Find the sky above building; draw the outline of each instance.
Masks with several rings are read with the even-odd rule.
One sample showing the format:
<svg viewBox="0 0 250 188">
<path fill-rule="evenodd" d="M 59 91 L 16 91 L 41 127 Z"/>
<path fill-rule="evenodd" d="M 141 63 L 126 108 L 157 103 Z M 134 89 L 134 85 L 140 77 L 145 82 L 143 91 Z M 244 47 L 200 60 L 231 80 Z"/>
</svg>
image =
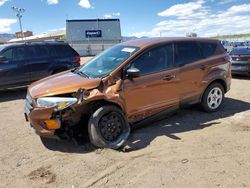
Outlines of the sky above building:
<svg viewBox="0 0 250 188">
<path fill-rule="evenodd" d="M 195 0 L 191 1 L 183 0 L 128 0 L 124 1 L 120 0 L 0 0 L 0 33 L 14 33 L 19 30 L 19 24 L 15 12 L 10 8 L 13 6 L 25 8 L 22 20 L 24 30 L 30 30 L 37 34 L 65 29 L 66 19 L 120 18 L 121 22 L 122 36 L 135 36 L 139 37 L 146 36 L 152 37 L 157 36 L 185 36 L 187 33 L 194 32 L 201 36 L 212 36 L 230 34 L 239 34 L 250 33 L 250 0 Z"/>
</svg>

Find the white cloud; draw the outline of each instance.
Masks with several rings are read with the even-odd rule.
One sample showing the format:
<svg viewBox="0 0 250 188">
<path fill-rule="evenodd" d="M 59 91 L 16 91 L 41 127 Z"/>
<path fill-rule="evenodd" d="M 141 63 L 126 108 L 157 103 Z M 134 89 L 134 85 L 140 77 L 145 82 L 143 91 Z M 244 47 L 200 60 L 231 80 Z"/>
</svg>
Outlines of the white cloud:
<svg viewBox="0 0 250 188">
<path fill-rule="evenodd" d="M 211 0 L 211 2 L 218 2 L 218 4 L 226 4 L 235 2 L 238 0 L 216 0 L 218 1 L 214 0 Z"/>
<path fill-rule="evenodd" d="M 50 29 L 49 28 L 48 32 L 55 32 L 62 31 L 66 31 L 66 27 L 61 27 L 63 28 Z"/>
<path fill-rule="evenodd" d="M 10 26 L 14 24 L 18 21 L 15 19 L 10 19 L 4 18 L 0 18 L 0 33 L 4 33 L 12 31 L 11 30 Z"/>
<path fill-rule="evenodd" d="M 88 9 L 92 7 L 89 1 L 90 0 L 80 0 L 79 5 L 80 6 L 84 8 Z"/>
<path fill-rule="evenodd" d="M 203 6 L 202 6 L 205 2 L 202 0 L 197 0 L 199 1 L 186 3 L 181 4 L 177 4 L 159 13 L 158 14 L 158 15 L 163 17 L 170 16 L 174 16 L 178 15 L 182 17 L 183 16 L 188 16 L 194 13 L 195 11 L 203 9 Z"/>
<path fill-rule="evenodd" d="M 115 17 L 120 17 L 121 13 L 120 15 L 120 12 L 116 12 L 116 13 L 109 14 L 105 14 L 103 17 L 106 19 L 109 19 Z"/>
<path fill-rule="evenodd" d="M 109 19 L 113 17 L 112 16 L 111 14 L 107 14 L 103 16 L 105 19 Z"/>
<path fill-rule="evenodd" d="M 60 2 L 57 0 L 47 0 L 47 3 L 50 5 L 58 4 Z"/>
<path fill-rule="evenodd" d="M 119 12 L 115 12 L 117 13 L 113 13 L 111 14 L 115 17 L 118 17 L 122 14 Z"/>
<path fill-rule="evenodd" d="M 250 4 L 245 4 L 235 5 L 225 10 L 221 11 L 213 11 L 211 7 L 206 6 L 205 1 L 201 0 L 190 2 L 189 3 L 179 4 L 173 6 L 157 14 L 165 19 L 164 20 L 156 24 L 151 31 L 147 31 L 139 32 L 131 34 L 131 35 L 139 37 L 146 36 L 154 37 L 155 36 L 185 36 L 189 32 L 196 32 L 200 36 L 206 36 L 204 37 L 212 36 L 228 34 L 233 34 L 250 33 L 250 26 L 249 22 L 250 18 Z"/>
<path fill-rule="evenodd" d="M 1 6 L 9 0 L 0 0 L 0 6 Z"/>
</svg>

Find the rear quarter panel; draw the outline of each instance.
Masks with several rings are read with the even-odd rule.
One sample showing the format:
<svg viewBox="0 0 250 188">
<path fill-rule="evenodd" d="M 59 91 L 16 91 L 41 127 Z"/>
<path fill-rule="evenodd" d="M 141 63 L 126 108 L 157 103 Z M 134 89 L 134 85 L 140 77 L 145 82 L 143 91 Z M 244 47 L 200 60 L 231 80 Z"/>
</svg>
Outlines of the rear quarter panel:
<svg viewBox="0 0 250 188">
<path fill-rule="evenodd" d="M 222 55 L 217 55 L 213 57 L 211 57 L 211 62 L 210 64 L 212 65 L 208 72 L 203 79 L 202 84 L 203 82 L 203 86 L 202 93 L 203 94 L 208 85 L 217 80 L 220 80 L 224 82 L 225 92 L 226 92 L 230 89 L 231 81 L 231 64 L 229 61 L 225 60 L 225 54 L 220 54 Z"/>
</svg>

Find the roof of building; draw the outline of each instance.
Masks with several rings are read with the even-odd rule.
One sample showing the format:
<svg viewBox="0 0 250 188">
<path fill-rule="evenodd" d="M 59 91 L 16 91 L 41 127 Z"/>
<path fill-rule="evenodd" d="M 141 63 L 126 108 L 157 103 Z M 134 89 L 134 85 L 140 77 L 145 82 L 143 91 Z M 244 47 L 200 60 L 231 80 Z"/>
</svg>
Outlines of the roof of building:
<svg viewBox="0 0 250 188">
<path fill-rule="evenodd" d="M 71 20 L 66 20 L 66 22 L 95 22 L 110 21 L 120 21 L 120 19 L 73 19 Z"/>
<path fill-rule="evenodd" d="M 34 35 L 29 37 L 25 37 L 23 41 L 22 38 L 18 38 L 17 40 L 17 38 L 9 40 L 8 43 L 22 42 L 35 40 L 42 39 L 40 40 L 51 38 L 65 35 L 65 30 L 61 30 L 53 32 L 50 33 L 46 33 L 38 35 Z"/>
</svg>

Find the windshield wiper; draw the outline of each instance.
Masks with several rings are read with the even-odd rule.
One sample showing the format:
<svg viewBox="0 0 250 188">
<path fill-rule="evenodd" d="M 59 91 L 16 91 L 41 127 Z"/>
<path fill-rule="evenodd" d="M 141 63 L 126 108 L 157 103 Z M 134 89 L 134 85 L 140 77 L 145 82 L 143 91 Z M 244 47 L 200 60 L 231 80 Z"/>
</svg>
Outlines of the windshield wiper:
<svg viewBox="0 0 250 188">
<path fill-rule="evenodd" d="M 84 77 L 89 78 L 89 76 L 85 73 L 81 71 L 77 70 L 73 72 L 79 75 Z"/>
</svg>

